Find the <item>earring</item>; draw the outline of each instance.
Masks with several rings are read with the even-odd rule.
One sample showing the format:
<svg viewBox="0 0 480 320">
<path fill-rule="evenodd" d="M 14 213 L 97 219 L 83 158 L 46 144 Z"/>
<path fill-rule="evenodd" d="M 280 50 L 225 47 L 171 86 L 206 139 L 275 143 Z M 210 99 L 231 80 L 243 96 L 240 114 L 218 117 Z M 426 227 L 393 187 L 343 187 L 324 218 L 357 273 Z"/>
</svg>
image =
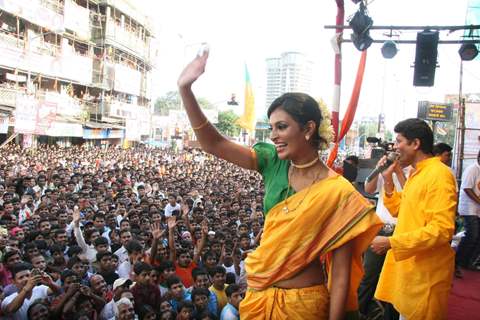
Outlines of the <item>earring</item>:
<svg viewBox="0 0 480 320">
<path fill-rule="evenodd" d="M 306 135 L 305 138 L 308 142 L 310 138 L 310 136 L 308 135 Z"/>
</svg>

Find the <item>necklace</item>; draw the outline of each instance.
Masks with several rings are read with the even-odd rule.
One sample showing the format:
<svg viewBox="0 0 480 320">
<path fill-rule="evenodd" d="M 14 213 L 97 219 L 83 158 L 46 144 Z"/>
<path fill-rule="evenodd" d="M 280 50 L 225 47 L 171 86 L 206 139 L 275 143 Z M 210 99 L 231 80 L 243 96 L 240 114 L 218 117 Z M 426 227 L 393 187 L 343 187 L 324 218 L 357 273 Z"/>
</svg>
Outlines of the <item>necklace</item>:
<svg viewBox="0 0 480 320">
<path fill-rule="evenodd" d="M 304 196 L 299 202 L 295 208 L 291 209 L 288 208 L 288 202 L 287 200 L 291 185 L 290 184 L 290 171 L 288 174 L 288 186 L 286 194 L 284 200 L 285 203 L 282 209 L 282 211 L 286 214 L 296 211 L 302 204 L 309 193 L 311 188 L 318 178 L 318 175 L 317 175 L 308 188 Z"/>
<path fill-rule="evenodd" d="M 308 168 L 314 165 L 318 160 L 319 162 L 319 157 L 317 157 L 312 160 L 312 161 L 305 164 L 299 165 L 295 164 L 292 160 L 291 163 L 291 165 L 295 168 L 299 169 L 303 169 Z"/>
</svg>

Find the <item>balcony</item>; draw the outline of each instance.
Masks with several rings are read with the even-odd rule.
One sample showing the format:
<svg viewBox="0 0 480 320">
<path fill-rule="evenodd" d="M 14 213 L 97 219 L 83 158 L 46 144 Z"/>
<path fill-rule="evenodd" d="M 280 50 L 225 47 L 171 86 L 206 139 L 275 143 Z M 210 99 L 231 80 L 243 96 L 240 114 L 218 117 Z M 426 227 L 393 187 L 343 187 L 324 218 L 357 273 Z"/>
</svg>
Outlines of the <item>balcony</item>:
<svg viewBox="0 0 480 320">
<path fill-rule="evenodd" d="M 92 58 L 87 56 L 80 55 L 75 52 L 69 52 L 63 48 L 44 43 L 45 44 L 31 43 L 30 48 L 25 48 L 25 43 L 23 39 L 14 37 L 10 34 L 0 33 L 0 65 L 10 68 L 22 70 L 26 72 L 38 73 L 49 77 L 63 79 L 88 85 L 92 82 Z"/>
<path fill-rule="evenodd" d="M 10 88 L 2 86 L 1 88 L 0 86 L 0 105 L 5 106 L 13 108 L 11 109 L 15 108 L 16 102 L 16 96 L 19 94 L 24 94 L 26 89 L 22 89 Z"/>
<path fill-rule="evenodd" d="M 105 28 L 105 42 L 112 45 L 116 46 L 120 45 L 121 49 L 134 55 L 144 60 L 150 60 L 150 38 L 148 37 L 144 40 L 137 34 L 126 29 L 112 19 L 107 17 Z"/>
<path fill-rule="evenodd" d="M 8 12 L 16 16 L 18 16 L 32 23 L 51 30 L 59 30 L 64 28 L 63 6 L 59 1 L 53 0 L 24 0 L 20 1 L 16 0 L 2 0 L 0 3 L 0 10 Z"/>
</svg>

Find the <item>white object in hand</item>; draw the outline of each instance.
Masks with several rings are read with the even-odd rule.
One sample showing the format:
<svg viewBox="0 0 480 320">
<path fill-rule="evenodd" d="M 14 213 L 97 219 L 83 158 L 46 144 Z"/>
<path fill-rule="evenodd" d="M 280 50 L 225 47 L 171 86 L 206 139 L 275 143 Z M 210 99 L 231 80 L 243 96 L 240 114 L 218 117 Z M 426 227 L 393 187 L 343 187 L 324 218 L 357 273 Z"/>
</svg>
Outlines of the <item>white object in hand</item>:
<svg viewBox="0 0 480 320">
<path fill-rule="evenodd" d="M 197 54 L 197 56 L 201 57 L 202 56 L 209 51 L 209 47 L 207 43 L 202 43 L 199 50 Z"/>
</svg>

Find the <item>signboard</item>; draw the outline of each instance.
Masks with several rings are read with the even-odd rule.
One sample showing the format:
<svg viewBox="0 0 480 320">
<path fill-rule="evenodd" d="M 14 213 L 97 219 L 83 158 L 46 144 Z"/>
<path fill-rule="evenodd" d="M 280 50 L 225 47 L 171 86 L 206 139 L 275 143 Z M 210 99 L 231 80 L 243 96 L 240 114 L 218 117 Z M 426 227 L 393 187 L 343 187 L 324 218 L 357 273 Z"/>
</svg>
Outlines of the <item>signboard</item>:
<svg viewBox="0 0 480 320">
<path fill-rule="evenodd" d="M 53 102 L 43 101 L 36 100 L 33 96 L 18 95 L 16 99 L 15 120 L 15 132 L 26 134 L 32 134 L 45 135 L 47 131 L 55 120 L 57 111 L 57 104 Z"/>
<path fill-rule="evenodd" d="M 453 115 L 453 104 L 447 103 L 437 103 L 425 101 L 419 101 L 417 117 L 425 120 L 436 121 L 442 121 L 447 122 L 452 121 Z"/>
</svg>

